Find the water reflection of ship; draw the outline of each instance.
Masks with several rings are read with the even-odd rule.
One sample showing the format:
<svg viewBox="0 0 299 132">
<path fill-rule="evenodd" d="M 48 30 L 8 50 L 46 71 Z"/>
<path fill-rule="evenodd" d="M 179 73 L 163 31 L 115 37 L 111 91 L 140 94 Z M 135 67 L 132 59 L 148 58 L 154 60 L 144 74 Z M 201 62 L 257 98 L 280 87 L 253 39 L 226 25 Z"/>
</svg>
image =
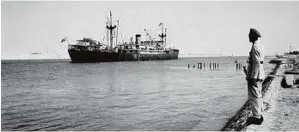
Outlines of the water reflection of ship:
<svg viewBox="0 0 299 132">
<path fill-rule="evenodd" d="M 178 59 L 179 49 L 166 48 L 166 28 L 162 27 L 164 26 L 163 22 L 158 25 L 161 26 L 162 32 L 159 36 L 162 39 L 158 40 L 153 39 L 146 30 L 144 30 L 149 40 L 141 41 L 141 34 L 135 34 L 135 42 L 134 44 L 132 37 L 130 43 L 124 42 L 120 44 L 117 44 L 118 32 L 118 24 L 113 26 L 112 19 L 112 15 L 110 11 L 110 18 L 106 24 L 107 34 L 107 44 L 101 43 L 98 41 L 85 37 L 81 40 L 77 40 L 77 44 L 68 44 L 68 52 L 73 63 L 74 62 L 99 62 L 122 61 L 127 61 L 160 60 L 167 60 Z M 64 38 L 61 42 L 67 41 L 67 38 Z M 117 33 L 115 33 L 115 29 L 117 29 Z"/>
</svg>

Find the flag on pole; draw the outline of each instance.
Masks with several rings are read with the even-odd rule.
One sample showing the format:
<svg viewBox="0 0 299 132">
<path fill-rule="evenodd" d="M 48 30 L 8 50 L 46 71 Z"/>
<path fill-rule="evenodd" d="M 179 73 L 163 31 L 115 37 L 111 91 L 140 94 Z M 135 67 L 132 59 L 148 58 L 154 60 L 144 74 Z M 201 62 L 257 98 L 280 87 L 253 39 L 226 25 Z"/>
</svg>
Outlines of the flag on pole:
<svg viewBox="0 0 299 132">
<path fill-rule="evenodd" d="M 67 39 L 67 37 L 66 37 L 62 39 L 61 42 L 62 43 L 66 41 Z"/>
</svg>

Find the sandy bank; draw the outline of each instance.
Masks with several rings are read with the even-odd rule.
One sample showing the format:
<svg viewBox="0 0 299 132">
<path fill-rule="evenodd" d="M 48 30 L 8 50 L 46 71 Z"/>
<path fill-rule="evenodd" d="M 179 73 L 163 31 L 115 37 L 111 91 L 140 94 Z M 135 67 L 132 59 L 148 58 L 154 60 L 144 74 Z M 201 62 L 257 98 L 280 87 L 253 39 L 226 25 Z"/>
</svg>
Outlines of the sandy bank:
<svg viewBox="0 0 299 132">
<path fill-rule="evenodd" d="M 298 86 L 295 86 L 291 88 L 283 88 L 279 85 L 278 84 L 277 91 L 277 97 L 272 99 L 276 102 L 271 103 L 275 106 L 264 113 L 265 120 L 263 124 L 259 126 L 257 125 L 252 125 L 247 127 L 247 131 L 299 131 L 299 90 Z"/>
<path fill-rule="evenodd" d="M 285 131 L 285 130 L 290 131 L 299 131 L 299 88 L 284 89 L 280 88 L 279 91 L 279 95 L 277 101 L 276 108 L 273 113 L 269 113 L 270 117 L 272 117 L 273 120 L 272 121 L 273 123 L 267 128 L 264 129 L 274 131 L 280 130 Z"/>
<path fill-rule="evenodd" d="M 248 104 L 248 100 L 241 108 L 227 123 L 223 128 L 222 131 L 243 131 L 247 130 L 251 131 L 258 130 L 270 130 L 268 129 L 260 129 L 263 128 L 270 128 L 270 126 L 274 126 L 271 124 L 275 124 L 272 121 L 274 117 L 272 117 L 270 113 L 275 111 L 276 106 L 278 97 L 279 89 L 281 88 L 280 84 L 283 77 L 284 69 L 284 67 L 281 62 L 280 60 L 277 64 L 273 70 L 267 77 L 263 83 L 263 88 L 262 92 L 263 92 L 264 112 L 264 118 L 265 120 L 263 124 L 259 126 L 257 125 L 253 125 L 247 126 L 246 122 L 249 117 L 251 117 L 251 109 L 250 111 Z"/>
<path fill-rule="evenodd" d="M 275 82 L 276 88 L 275 86 L 275 90 L 269 90 L 270 94 L 268 95 L 275 95 L 271 97 L 272 102 L 271 103 L 273 107 L 264 113 L 265 119 L 263 124 L 259 126 L 255 125 L 252 125 L 247 127 L 247 131 L 299 131 L 299 88 L 298 84 L 293 85 L 291 88 L 283 88 L 280 84 L 282 79 L 278 79 L 280 80 L 280 82 Z M 298 56 L 293 56 L 288 59 L 289 63 L 290 61 L 296 62 L 292 65 L 291 69 L 294 68 L 298 69 L 297 65 L 299 60 Z M 282 72 L 278 73 L 281 75 L 278 77 L 281 78 L 286 75 Z M 295 80 L 299 80 L 299 75 L 294 75 Z M 291 68 L 287 68 L 282 71 L 289 70 Z M 289 64 L 287 65 L 290 66 Z"/>
</svg>

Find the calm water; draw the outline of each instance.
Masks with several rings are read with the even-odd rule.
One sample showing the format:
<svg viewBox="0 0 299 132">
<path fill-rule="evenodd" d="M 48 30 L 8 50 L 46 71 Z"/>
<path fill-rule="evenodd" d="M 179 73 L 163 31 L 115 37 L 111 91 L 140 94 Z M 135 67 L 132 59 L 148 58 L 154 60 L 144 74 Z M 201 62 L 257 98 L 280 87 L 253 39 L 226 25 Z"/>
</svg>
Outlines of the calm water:
<svg viewBox="0 0 299 132">
<path fill-rule="evenodd" d="M 212 57 L 208 58 L 182 58 L 178 60 L 166 61 L 124 62 L 102 63 L 93 63 L 77 64 L 69 63 L 69 59 L 65 61 L 53 60 L 17 61 L 2 61 L 1 68 L 1 108 L 1 124 L 2 130 L 95 130 L 99 131 L 108 130 L 156 130 L 160 131 L 167 130 L 173 131 L 178 130 L 220 130 L 231 116 L 241 107 L 246 100 L 247 94 L 245 76 L 242 70 L 237 71 L 233 60 L 227 57 Z M 196 64 L 198 62 L 216 62 L 220 63 L 220 69 L 214 70 L 210 70 L 207 64 L 205 70 L 190 69 L 186 68 L 188 63 Z M 267 73 L 273 66 L 265 63 Z M 239 58 L 240 61 L 245 62 L 246 57 Z"/>
</svg>

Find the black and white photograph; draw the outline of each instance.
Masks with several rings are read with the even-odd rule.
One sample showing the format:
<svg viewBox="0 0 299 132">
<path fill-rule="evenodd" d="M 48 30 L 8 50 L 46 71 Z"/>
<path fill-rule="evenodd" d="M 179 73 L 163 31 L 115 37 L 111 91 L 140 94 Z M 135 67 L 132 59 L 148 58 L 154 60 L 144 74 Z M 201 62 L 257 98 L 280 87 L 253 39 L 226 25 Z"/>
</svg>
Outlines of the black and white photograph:
<svg viewBox="0 0 299 132">
<path fill-rule="evenodd" d="M 1 131 L 299 131 L 299 1 L 124 1 L 23 1 L 1 0 Z"/>
</svg>

